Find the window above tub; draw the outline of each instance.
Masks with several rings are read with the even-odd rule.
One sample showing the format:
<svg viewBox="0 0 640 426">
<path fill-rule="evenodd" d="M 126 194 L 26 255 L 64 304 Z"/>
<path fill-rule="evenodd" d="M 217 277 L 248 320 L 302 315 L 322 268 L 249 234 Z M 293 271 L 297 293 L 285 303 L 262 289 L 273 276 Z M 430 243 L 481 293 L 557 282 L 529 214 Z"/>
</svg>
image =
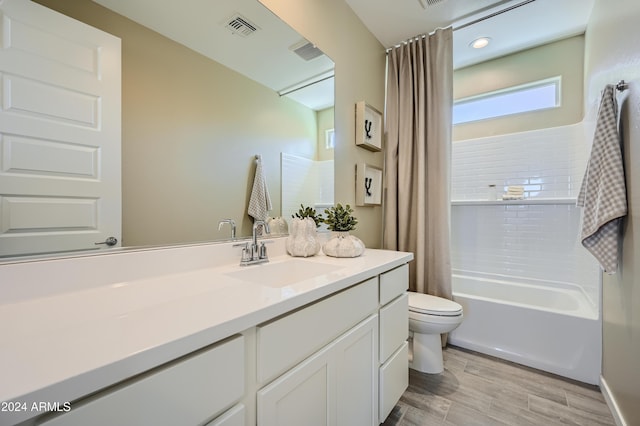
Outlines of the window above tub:
<svg viewBox="0 0 640 426">
<path fill-rule="evenodd" d="M 534 82 L 460 99 L 455 101 L 453 107 L 453 125 L 459 124 L 545 109 L 560 107 L 561 76 L 558 76 Z"/>
</svg>

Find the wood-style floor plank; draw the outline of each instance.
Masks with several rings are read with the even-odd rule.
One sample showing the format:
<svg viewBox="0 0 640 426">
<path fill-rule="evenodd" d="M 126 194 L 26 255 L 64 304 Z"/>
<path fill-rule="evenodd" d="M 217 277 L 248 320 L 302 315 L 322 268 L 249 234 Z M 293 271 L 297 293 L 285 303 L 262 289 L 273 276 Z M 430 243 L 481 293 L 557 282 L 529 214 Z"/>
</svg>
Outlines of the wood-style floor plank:
<svg viewBox="0 0 640 426">
<path fill-rule="evenodd" d="M 613 418 L 597 386 L 592 386 L 486 355 L 449 345 L 444 351 L 445 372 L 438 375 L 423 374 L 410 369 L 409 386 L 383 426 L 413 426 L 417 425 L 478 426 L 601 425 L 615 425 Z"/>
</svg>

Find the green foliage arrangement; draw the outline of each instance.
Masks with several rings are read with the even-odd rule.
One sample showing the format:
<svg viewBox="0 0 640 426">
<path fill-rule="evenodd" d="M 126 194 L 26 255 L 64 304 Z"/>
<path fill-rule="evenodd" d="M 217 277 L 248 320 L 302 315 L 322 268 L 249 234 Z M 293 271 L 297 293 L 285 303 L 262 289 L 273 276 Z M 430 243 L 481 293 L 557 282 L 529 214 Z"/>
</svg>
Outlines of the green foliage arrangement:
<svg viewBox="0 0 640 426">
<path fill-rule="evenodd" d="M 325 210 L 324 213 L 328 216 L 323 220 L 331 231 L 349 231 L 354 230 L 357 223 L 357 219 L 352 214 L 354 211 L 349 204 L 343 207 L 339 202 L 337 205 Z"/>
<path fill-rule="evenodd" d="M 301 203 L 299 211 L 292 216 L 292 218 L 296 218 L 303 219 L 308 217 L 314 220 L 317 228 L 325 221 L 321 214 L 317 213 L 316 210 L 311 207 L 306 207 Z"/>
</svg>

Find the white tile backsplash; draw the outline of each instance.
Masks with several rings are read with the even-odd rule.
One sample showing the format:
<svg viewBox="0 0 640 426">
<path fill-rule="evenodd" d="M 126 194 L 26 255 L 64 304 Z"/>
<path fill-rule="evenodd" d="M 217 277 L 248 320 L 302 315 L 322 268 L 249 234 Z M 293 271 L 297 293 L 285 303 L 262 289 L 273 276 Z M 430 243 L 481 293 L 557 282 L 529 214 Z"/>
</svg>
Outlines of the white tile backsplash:
<svg viewBox="0 0 640 426">
<path fill-rule="evenodd" d="M 599 306 L 599 266 L 579 242 L 580 209 L 566 199 L 575 199 L 578 194 L 587 159 L 589 142 L 585 137 L 583 127 L 581 123 L 575 125 L 454 142 L 452 153 L 452 200 L 488 200 L 488 185 L 496 184 L 499 198 L 509 185 L 524 185 L 526 199 L 533 201 L 537 199 L 565 199 L 555 204 L 467 203 L 452 205 L 452 265 L 454 269 L 484 273 L 516 276 L 579 284 L 595 305 Z"/>
</svg>

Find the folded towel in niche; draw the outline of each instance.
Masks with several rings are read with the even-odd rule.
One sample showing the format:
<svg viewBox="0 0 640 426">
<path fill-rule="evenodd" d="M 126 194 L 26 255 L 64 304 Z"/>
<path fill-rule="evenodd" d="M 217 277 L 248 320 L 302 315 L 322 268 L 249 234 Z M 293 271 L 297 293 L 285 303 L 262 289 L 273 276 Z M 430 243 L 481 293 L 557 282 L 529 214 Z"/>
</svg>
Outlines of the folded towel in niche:
<svg viewBox="0 0 640 426">
<path fill-rule="evenodd" d="M 620 139 L 617 124 L 617 106 L 615 89 L 614 85 L 608 85 L 604 90 L 599 110 L 593 144 L 578 198 L 577 205 L 583 207 L 581 234 L 582 245 L 596 258 L 605 272 L 609 274 L 615 273 L 617 269 L 619 248 L 621 243 L 620 228 L 622 218 L 627 215 L 627 208 L 626 189 Z"/>
<path fill-rule="evenodd" d="M 504 200 L 519 200 L 524 198 L 524 187 L 522 186 L 508 186 L 506 193 L 502 196 L 503 201 Z"/>
</svg>

